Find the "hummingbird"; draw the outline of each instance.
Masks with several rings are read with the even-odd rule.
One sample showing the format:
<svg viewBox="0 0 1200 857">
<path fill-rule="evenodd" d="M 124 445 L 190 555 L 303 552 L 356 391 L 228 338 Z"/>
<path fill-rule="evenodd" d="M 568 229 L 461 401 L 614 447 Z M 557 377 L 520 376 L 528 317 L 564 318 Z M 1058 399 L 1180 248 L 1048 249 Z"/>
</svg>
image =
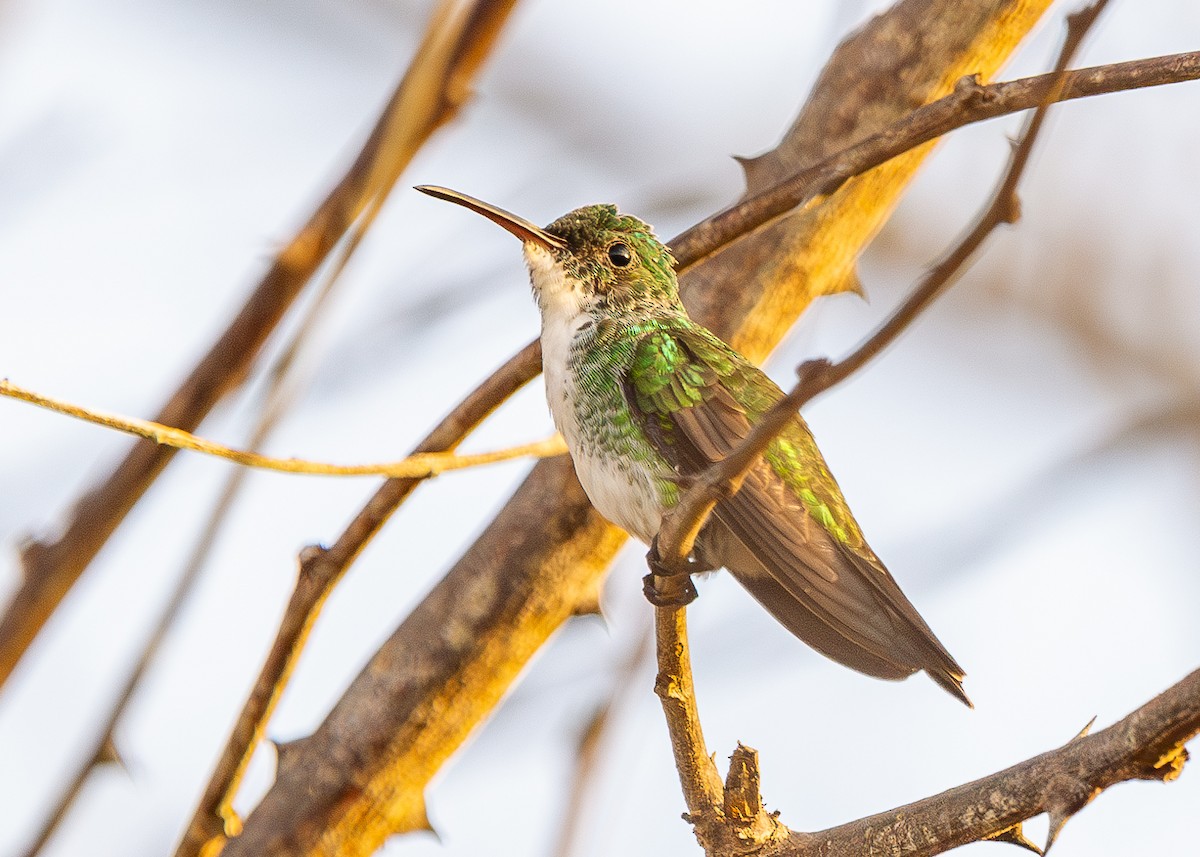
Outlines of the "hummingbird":
<svg viewBox="0 0 1200 857">
<path fill-rule="evenodd" d="M 465 207 L 495 222 L 520 240 L 541 319 L 541 339 L 547 400 L 556 426 L 566 441 L 578 478 L 592 504 L 606 518 L 651 545 L 666 512 L 678 502 L 682 485 L 734 449 L 755 422 L 785 394 L 763 371 L 707 329 L 691 320 L 680 300 L 673 256 L 646 223 L 607 204 L 579 207 L 544 228 L 493 205 L 444 187 L 420 186 L 415 189 Z M 865 540 L 803 419 L 797 413 L 754 465 L 737 491 L 719 501 L 697 539 L 692 559 L 695 572 L 726 568 L 768 612 L 803 642 L 837 662 L 871 676 L 898 681 L 921 670 L 960 701 L 971 704 L 962 687 L 963 670 L 930 629 Z"/>
</svg>

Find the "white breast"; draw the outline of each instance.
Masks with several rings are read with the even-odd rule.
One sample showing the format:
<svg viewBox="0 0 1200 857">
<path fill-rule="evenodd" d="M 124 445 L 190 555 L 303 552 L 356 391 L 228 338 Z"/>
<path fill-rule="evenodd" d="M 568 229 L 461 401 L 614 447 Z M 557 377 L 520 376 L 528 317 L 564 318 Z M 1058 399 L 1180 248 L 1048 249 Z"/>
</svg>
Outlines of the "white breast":
<svg viewBox="0 0 1200 857">
<path fill-rule="evenodd" d="M 657 533 L 661 520 L 661 508 L 657 488 L 646 469 L 612 456 L 595 454 L 582 441 L 579 421 L 574 407 L 576 378 L 571 368 L 573 345 L 581 329 L 597 320 L 585 310 L 585 297 L 565 279 L 562 269 L 548 252 L 536 244 L 526 243 L 525 254 L 542 317 L 541 339 L 547 400 L 555 424 L 569 448 L 578 478 L 592 503 L 603 516 L 647 543 Z"/>
</svg>

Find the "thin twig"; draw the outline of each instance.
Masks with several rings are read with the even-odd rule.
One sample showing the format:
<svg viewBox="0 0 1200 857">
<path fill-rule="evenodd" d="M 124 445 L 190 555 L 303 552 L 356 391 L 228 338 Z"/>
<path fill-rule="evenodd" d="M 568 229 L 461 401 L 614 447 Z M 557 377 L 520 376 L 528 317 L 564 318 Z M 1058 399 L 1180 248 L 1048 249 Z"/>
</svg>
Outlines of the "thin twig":
<svg viewBox="0 0 1200 857">
<path fill-rule="evenodd" d="M 263 455 L 255 451 L 236 449 L 169 426 L 83 407 L 31 391 L 0 379 L 0 395 L 22 401 L 94 424 L 143 437 L 173 448 L 197 452 L 248 467 L 285 473 L 332 476 L 386 476 L 396 478 L 426 478 L 450 471 L 469 468 L 526 457 L 543 458 L 566 453 L 565 443 L 556 435 L 544 440 L 488 452 L 472 454 L 434 453 L 415 454 L 399 461 L 357 465 L 341 465 L 295 458 L 281 458 Z"/>
<path fill-rule="evenodd" d="M 468 97 L 472 79 L 490 50 L 516 0 L 443 0 L 435 11 L 421 47 L 352 166 L 272 264 L 240 312 L 155 418 L 158 423 L 193 431 L 221 398 L 241 384 L 266 340 L 307 283 L 374 198 L 385 196 L 416 153 L 433 132 L 454 117 Z M 171 459 L 175 450 L 139 441 L 110 474 L 78 500 L 61 535 L 52 542 L 30 541 L 21 553 L 25 577 L 0 621 L 0 682 L 2 686 L 43 625 L 106 541 Z"/>
</svg>

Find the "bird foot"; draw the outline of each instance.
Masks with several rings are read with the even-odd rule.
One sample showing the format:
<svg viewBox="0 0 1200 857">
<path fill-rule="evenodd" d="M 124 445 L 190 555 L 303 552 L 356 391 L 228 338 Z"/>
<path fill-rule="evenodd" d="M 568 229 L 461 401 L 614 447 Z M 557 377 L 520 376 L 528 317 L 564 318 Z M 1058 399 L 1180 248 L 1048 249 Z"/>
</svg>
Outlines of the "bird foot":
<svg viewBox="0 0 1200 857">
<path fill-rule="evenodd" d="M 648 601 L 656 607 L 680 607 L 685 606 L 695 600 L 698 594 L 691 577 L 690 568 L 678 569 L 670 566 L 661 559 L 656 536 L 646 556 L 651 572 L 643 577 L 643 592 Z"/>
<path fill-rule="evenodd" d="M 698 593 L 688 573 L 666 575 L 651 573 L 643 576 L 643 592 L 648 601 L 656 607 L 680 607 L 685 606 L 695 600 Z"/>
</svg>

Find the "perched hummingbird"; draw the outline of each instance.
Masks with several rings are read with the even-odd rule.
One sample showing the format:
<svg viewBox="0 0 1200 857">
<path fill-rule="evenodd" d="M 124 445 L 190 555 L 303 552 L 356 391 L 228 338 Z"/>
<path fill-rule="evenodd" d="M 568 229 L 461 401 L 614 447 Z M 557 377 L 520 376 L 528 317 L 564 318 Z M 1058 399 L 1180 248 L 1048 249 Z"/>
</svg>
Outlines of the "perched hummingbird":
<svg viewBox="0 0 1200 857">
<path fill-rule="evenodd" d="M 570 212 L 543 229 L 504 210 L 449 189 L 424 185 L 416 189 L 481 213 L 520 239 L 542 320 L 541 339 L 547 398 L 556 426 L 565 439 L 581 483 L 594 506 L 605 517 L 650 544 L 667 510 L 678 501 L 681 482 L 726 456 L 784 393 L 757 367 L 687 315 L 679 297 L 673 257 L 645 223 L 608 205 L 592 205 Z M 747 475 L 738 492 L 718 502 L 695 544 L 696 570 L 727 569 L 787 629 L 824 655 L 866 674 L 895 681 L 922 670 L 955 697 L 971 705 L 961 686 L 964 672 L 931 631 L 866 542 L 804 421 L 797 414 Z"/>
</svg>

